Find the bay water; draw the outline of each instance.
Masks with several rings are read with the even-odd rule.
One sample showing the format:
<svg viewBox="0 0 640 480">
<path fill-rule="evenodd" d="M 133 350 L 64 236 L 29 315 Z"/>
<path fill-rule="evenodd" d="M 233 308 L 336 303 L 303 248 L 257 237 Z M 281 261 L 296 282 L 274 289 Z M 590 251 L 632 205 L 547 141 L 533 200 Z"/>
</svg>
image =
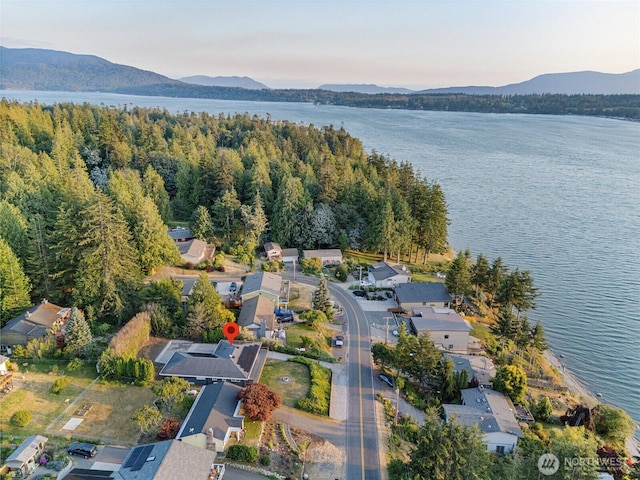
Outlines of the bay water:
<svg viewBox="0 0 640 480">
<path fill-rule="evenodd" d="M 362 140 L 367 151 L 375 150 L 396 160 L 411 162 L 419 173 L 441 184 L 445 193 L 450 213 L 449 242 L 457 250 L 469 248 L 474 258 L 480 252 L 491 260 L 500 255 L 510 269 L 530 270 L 541 295 L 537 301 L 537 309 L 528 313 L 532 323 L 541 320 L 553 351 L 580 382 L 604 401 L 623 408 L 640 424 L 640 124 L 616 119 L 585 117 L 363 109 L 295 103 L 250 102 L 135 96 L 99 93 L 34 92 L 0 91 L 0 97 L 44 104 L 67 102 L 166 108 L 171 114 L 187 111 L 230 114 L 247 112 L 263 117 L 345 129 Z"/>
</svg>

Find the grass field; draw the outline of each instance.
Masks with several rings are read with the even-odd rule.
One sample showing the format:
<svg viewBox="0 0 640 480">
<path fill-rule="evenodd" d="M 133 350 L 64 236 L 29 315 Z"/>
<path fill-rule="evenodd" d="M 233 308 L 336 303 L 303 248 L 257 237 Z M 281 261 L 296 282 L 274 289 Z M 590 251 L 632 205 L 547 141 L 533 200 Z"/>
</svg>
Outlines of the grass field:
<svg viewBox="0 0 640 480">
<path fill-rule="evenodd" d="M 325 332 L 324 329 L 318 330 L 305 324 L 299 323 L 288 326 L 286 330 L 287 340 L 287 347 L 298 348 L 303 345 L 301 338 L 304 336 L 309 337 L 330 355 L 329 343 L 331 336 L 330 332 Z"/>
<path fill-rule="evenodd" d="M 98 382 L 91 384 L 96 377 L 95 366 L 87 365 L 78 371 L 64 373 L 71 383 L 58 394 L 51 393 L 51 387 L 55 380 L 62 377 L 65 364 L 58 364 L 58 373 L 51 373 L 54 364 L 41 363 L 28 361 L 26 366 L 19 362 L 20 372 L 14 373 L 14 389 L 0 398 L 0 429 L 2 438 L 10 436 L 23 437 L 34 434 L 50 434 L 70 438 L 75 436 L 98 440 L 103 439 L 113 439 L 132 444 L 136 441 L 139 429 L 131 419 L 132 412 L 143 405 L 151 403 L 155 397 L 149 388 Z M 34 418 L 31 423 L 24 427 L 16 427 L 10 424 L 10 418 L 17 410 L 29 410 Z M 61 430 L 70 417 L 84 419 L 75 430 Z M 78 415 L 85 404 L 92 406 L 83 416 Z M 50 425 L 52 430 L 44 432 Z"/>
<path fill-rule="evenodd" d="M 267 359 L 260 381 L 268 386 L 280 395 L 284 406 L 295 407 L 296 402 L 306 396 L 310 387 L 310 378 L 308 366 L 296 363 L 271 359 Z M 286 383 L 281 381 L 281 377 L 289 377 L 290 381 Z"/>
<path fill-rule="evenodd" d="M 87 388 L 97 375 L 93 365 L 87 365 L 80 370 L 72 373 L 66 372 L 64 376 L 70 380 L 69 384 L 58 394 L 51 393 L 51 387 L 55 380 L 61 378 L 66 364 L 56 364 L 27 361 L 23 362 L 17 360 L 20 372 L 14 372 L 13 390 L 0 398 L 0 432 L 1 437 L 14 435 L 22 437 L 38 433 L 42 434 L 45 428 L 62 413 L 71 401 Z M 28 410 L 33 416 L 32 422 L 24 427 L 16 427 L 10 424 L 10 418 L 17 410 Z M 58 374 L 51 372 L 58 368 Z M 64 402 L 69 398 L 69 402 Z"/>
</svg>

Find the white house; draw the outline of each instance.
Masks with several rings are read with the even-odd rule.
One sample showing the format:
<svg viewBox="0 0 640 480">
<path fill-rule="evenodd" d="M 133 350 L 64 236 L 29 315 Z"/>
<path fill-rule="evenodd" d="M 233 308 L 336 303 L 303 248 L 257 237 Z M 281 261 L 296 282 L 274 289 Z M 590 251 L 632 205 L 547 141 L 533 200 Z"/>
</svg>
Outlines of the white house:
<svg viewBox="0 0 640 480">
<path fill-rule="evenodd" d="M 435 345 L 442 350 L 454 353 L 467 353 L 469 341 L 469 334 L 472 329 L 469 323 L 453 310 L 447 308 L 441 309 L 430 307 L 412 308 L 412 315 L 410 318 L 410 325 L 413 332 L 418 336 L 424 332 L 428 332 Z"/>
<path fill-rule="evenodd" d="M 239 386 L 226 382 L 220 382 L 212 384 L 205 385 L 200 391 L 181 427 L 176 438 L 191 445 L 218 452 L 223 452 L 231 435 L 235 433 L 238 441 L 240 433 L 244 427 L 244 417 L 238 414 L 241 404 L 236 398 L 237 394 L 243 389 Z"/>
<path fill-rule="evenodd" d="M 411 273 L 405 266 L 395 265 L 390 265 L 385 262 L 379 262 L 368 266 L 368 281 L 374 286 L 378 288 L 385 288 L 394 287 L 399 284 L 403 283 L 407 283 L 411 281 Z"/>
<path fill-rule="evenodd" d="M 18 448 L 6 459 L 5 463 L 11 472 L 16 472 L 21 476 L 27 477 L 40 465 L 39 461 L 40 457 L 44 450 L 45 445 L 49 438 L 38 435 L 34 435 L 26 438 Z"/>
<path fill-rule="evenodd" d="M 283 262 L 288 263 L 298 263 L 299 259 L 299 256 L 297 248 L 284 248 L 286 249 L 282 249 L 281 256 Z"/>
<path fill-rule="evenodd" d="M 465 389 L 461 391 L 462 405 L 443 404 L 446 421 L 454 420 L 465 425 L 477 425 L 483 433 L 484 440 L 487 444 L 488 451 L 501 454 L 510 453 L 515 449 L 519 438 L 523 438 L 524 436 L 519 426 L 514 414 L 515 409 L 508 398 L 496 391 L 480 386 L 476 388 Z"/>
<path fill-rule="evenodd" d="M 342 253 L 340 249 L 323 249 L 319 250 L 303 250 L 303 258 L 320 258 L 323 266 L 330 265 L 341 264 L 343 261 Z"/>
<path fill-rule="evenodd" d="M 458 372 L 463 370 L 467 371 L 468 377 L 470 381 L 474 378 L 478 381 L 478 384 L 488 388 L 492 387 L 491 379 L 496 376 L 496 369 L 491 358 L 479 355 L 449 354 L 445 354 L 455 363 L 454 371 Z"/>
<path fill-rule="evenodd" d="M 282 255 L 282 250 L 279 244 L 274 242 L 268 242 L 264 244 L 266 256 L 268 260 L 280 260 Z"/>
</svg>

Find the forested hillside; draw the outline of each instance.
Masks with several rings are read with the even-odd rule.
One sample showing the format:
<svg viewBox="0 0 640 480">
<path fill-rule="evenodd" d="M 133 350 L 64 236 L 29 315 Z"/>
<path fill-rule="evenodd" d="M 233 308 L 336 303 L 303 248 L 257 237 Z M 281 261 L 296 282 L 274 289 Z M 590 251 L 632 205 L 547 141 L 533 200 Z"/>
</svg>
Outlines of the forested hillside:
<svg viewBox="0 0 640 480">
<path fill-rule="evenodd" d="M 3 278 L 2 321 L 28 306 L 29 296 L 36 301 L 44 297 L 61 304 L 80 306 L 98 315 L 120 318 L 138 311 L 137 291 L 144 275 L 163 265 L 180 263 L 177 249 L 166 234 L 166 223 L 171 219 L 191 222 L 194 233 L 228 251 L 251 257 L 266 234 L 284 247 L 314 248 L 339 246 L 395 254 L 438 252 L 446 247 L 447 209 L 441 186 L 417 175 L 410 164 L 399 163 L 376 153 L 366 154 L 360 141 L 341 129 L 272 121 L 247 114 L 230 117 L 190 113 L 172 115 L 160 109 L 121 109 L 69 104 L 47 106 L 1 101 L 0 113 L 0 274 Z"/>
</svg>

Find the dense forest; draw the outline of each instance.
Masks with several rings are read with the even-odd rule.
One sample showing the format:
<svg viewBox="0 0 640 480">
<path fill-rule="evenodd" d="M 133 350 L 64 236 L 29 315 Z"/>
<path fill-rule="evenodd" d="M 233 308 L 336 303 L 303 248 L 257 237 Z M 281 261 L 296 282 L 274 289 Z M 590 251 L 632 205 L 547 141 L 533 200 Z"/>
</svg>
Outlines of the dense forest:
<svg viewBox="0 0 640 480">
<path fill-rule="evenodd" d="M 239 88 L 209 87 L 179 84 L 160 84 L 147 86 L 119 88 L 113 91 L 120 93 L 139 95 L 257 101 L 303 102 L 364 108 L 384 108 L 420 110 L 490 113 L 513 113 L 602 116 L 640 120 L 640 95 L 629 94 L 623 95 L 596 95 L 592 94 L 572 95 L 557 94 L 505 95 L 429 94 L 369 94 L 353 92 L 337 92 L 322 90 L 275 89 L 271 90 L 247 90 Z"/>
<path fill-rule="evenodd" d="M 88 310 L 91 315 L 121 319 L 138 311 L 138 292 L 143 277 L 163 265 L 180 263 L 178 252 L 166 233 L 168 223 L 175 221 L 189 222 L 196 236 L 240 257 L 251 258 L 266 237 L 286 247 L 310 248 L 337 247 L 416 256 L 441 251 L 446 248 L 447 208 L 441 187 L 418 174 L 409 163 L 399 163 L 375 152 L 365 153 L 360 141 L 342 129 L 273 121 L 246 114 L 231 116 L 188 113 L 173 115 L 161 109 L 120 109 L 86 105 L 60 104 L 49 106 L 2 101 L 0 105 L 0 275 L 3 287 L 0 299 L 2 322 L 42 298 Z"/>
</svg>

